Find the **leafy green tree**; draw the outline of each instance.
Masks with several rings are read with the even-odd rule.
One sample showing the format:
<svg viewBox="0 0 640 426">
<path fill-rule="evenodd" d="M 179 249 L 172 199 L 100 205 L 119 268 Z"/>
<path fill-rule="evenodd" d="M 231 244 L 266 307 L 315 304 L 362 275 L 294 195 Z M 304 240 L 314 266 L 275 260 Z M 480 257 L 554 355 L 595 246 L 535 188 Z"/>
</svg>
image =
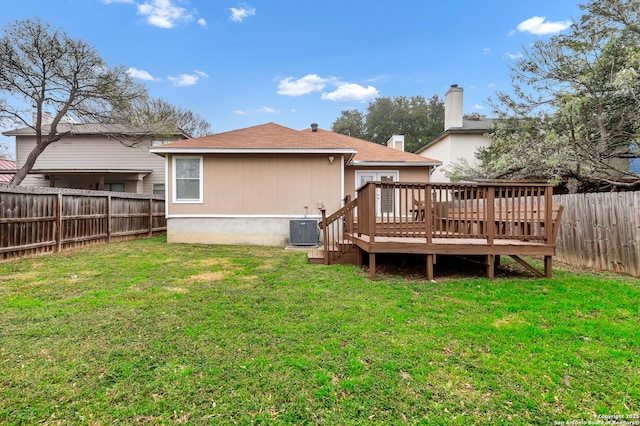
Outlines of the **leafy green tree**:
<svg viewBox="0 0 640 426">
<path fill-rule="evenodd" d="M 359 110 L 353 109 L 355 110 L 345 110 L 341 111 L 341 115 L 332 125 L 332 131 L 337 133 L 344 134 L 357 138 L 366 138 L 367 136 L 365 122 L 365 117 Z"/>
<path fill-rule="evenodd" d="M 405 147 L 407 151 L 414 152 L 426 143 L 433 139 L 443 130 L 444 116 L 444 103 L 435 95 L 429 99 L 419 96 L 409 98 L 402 96 L 396 98 L 384 97 L 377 98 L 368 105 L 366 116 L 357 110 L 343 111 L 341 115 L 332 125 L 333 132 L 348 133 L 352 136 L 378 143 L 384 145 L 393 134 L 405 134 Z"/>
<path fill-rule="evenodd" d="M 475 171 L 458 164 L 450 169 L 451 177 L 475 174 L 482 177 L 568 179 L 571 191 L 583 191 L 640 187 L 640 175 L 628 169 L 628 158 L 638 156 L 638 140 L 640 133 L 640 34 L 638 26 L 640 10 L 640 0 L 593 0 L 580 8 L 587 12 L 573 25 L 568 33 L 555 36 L 546 41 L 538 40 L 532 47 L 525 49 L 523 58 L 512 67 L 513 94 L 499 93 L 496 105 L 500 118 L 490 147 L 477 153 L 481 165 Z"/>
</svg>

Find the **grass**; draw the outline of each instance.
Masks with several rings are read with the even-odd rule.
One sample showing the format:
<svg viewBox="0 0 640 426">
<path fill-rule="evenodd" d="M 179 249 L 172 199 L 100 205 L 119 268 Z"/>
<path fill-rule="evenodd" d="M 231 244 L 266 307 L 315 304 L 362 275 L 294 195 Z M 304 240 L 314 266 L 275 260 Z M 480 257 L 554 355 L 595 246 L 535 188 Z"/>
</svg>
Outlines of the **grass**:
<svg viewBox="0 0 640 426">
<path fill-rule="evenodd" d="M 481 265 L 474 275 L 441 276 L 434 284 L 412 276 L 382 275 L 375 283 L 368 280 L 366 272 L 353 267 L 308 265 L 304 253 L 272 248 L 166 244 L 162 237 L 90 248 L 0 264 L 0 423 L 7 424 L 333 424 L 551 424 L 564 421 L 602 422 L 611 416 L 632 416 L 640 414 L 640 281 L 628 277 L 557 270 L 553 279 L 534 279 L 516 272 L 491 281 L 484 279 Z"/>
</svg>

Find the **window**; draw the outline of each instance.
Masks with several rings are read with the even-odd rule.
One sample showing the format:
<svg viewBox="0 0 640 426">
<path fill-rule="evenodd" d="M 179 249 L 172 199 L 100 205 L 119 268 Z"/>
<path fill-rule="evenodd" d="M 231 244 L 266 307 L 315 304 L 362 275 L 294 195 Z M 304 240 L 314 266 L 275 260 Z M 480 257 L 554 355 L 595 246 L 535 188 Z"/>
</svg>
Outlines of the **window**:
<svg viewBox="0 0 640 426">
<path fill-rule="evenodd" d="M 105 183 L 104 186 L 104 191 L 121 192 L 125 192 L 125 184 L 123 183 Z M 99 187 L 99 184 L 96 184 L 96 187 Z"/>
<path fill-rule="evenodd" d="M 202 157 L 173 157 L 173 164 L 174 188 L 174 202 L 202 202 Z"/>
<path fill-rule="evenodd" d="M 153 190 L 152 190 L 154 195 L 164 196 L 165 194 L 165 184 L 158 184 L 154 183 L 153 186 Z"/>
</svg>

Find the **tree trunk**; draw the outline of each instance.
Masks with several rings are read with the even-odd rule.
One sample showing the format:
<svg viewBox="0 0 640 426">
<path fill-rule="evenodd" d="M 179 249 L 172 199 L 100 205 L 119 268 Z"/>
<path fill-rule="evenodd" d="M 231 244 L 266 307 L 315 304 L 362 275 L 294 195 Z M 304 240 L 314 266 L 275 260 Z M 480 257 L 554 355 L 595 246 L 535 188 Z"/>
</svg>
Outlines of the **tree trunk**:
<svg viewBox="0 0 640 426">
<path fill-rule="evenodd" d="M 39 156 L 51 142 L 46 143 L 37 144 L 29 154 L 25 162 L 22 167 L 18 170 L 9 183 L 9 187 L 15 187 L 21 184 L 25 178 L 32 169 L 36 161 Z"/>
</svg>

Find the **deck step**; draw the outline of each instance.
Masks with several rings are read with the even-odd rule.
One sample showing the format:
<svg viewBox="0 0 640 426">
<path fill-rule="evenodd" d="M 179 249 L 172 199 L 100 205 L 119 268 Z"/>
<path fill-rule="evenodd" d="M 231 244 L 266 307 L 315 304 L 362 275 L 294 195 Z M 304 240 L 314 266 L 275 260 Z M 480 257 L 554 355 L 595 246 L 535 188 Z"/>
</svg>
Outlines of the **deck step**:
<svg viewBox="0 0 640 426">
<path fill-rule="evenodd" d="M 331 251 L 330 255 L 331 253 L 332 264 L 358 264 L 358 250 L 352 250 L 352 251 L 340 254 L 335 251 Z M 313 264 L 324 264 L 324 253 L 323 249 L 319 248 L 309 250 L 307 256 L 308 263 Z"/>
<path fill-rule="evenodd" d="M 308 263 L 313 264 L 323 264 L 324 262 L 324 254 L 322 250 L 318 249 L 312 249 L 308 251 L 307 256 Z"/>
</svg>

